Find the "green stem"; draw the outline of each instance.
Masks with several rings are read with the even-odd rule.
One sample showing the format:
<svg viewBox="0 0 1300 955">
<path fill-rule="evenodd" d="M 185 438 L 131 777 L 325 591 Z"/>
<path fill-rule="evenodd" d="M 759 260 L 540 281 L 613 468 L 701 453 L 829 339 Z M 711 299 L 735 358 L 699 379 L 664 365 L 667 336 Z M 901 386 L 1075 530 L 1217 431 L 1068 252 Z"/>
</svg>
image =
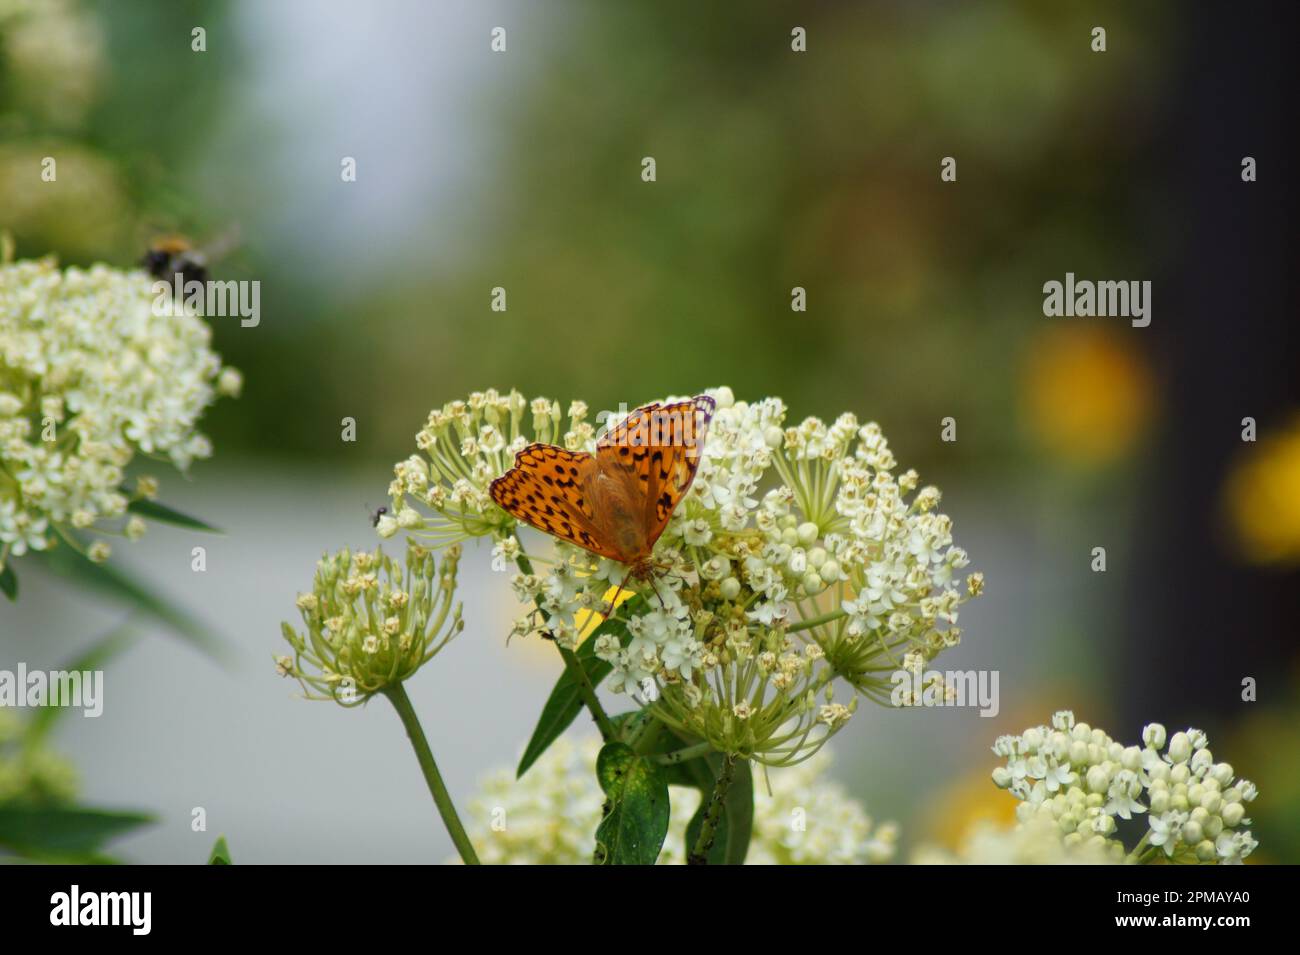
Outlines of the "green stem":
<svg viewBox="0 0 1300 955">
<path fill-rule="evenodd" d="M 661 765 L 669 766 L 674 765 L 707 755 L 712 750 L 712 746 L 707 742 L 702 742 L 675 751 L 655 756 L 655 762 Z"/>
<path fill-rule="evenodd" d="M 573 651 L 561 646 L 557 642 L 556 645 L 572 678 L 575 682 L 584 704 L 591 714 L 602 736 L 603 741 L 608 742 L 615 737 L 616 732 L 612 722 L 597 698 L 595 689 L 581 663 Z"/>
<path fill-rule="evenodd" d="M 410 739 L 422 772 L 442 820 L 456 848 L 465 864 L 477 866 L 480 862 L 474 848 L 460 821 L 449 793 L 444 784 L 430 748 L 417 716 L 402 683 L 398 682 L 383 691 L 396 710 Z"/>
<path fill-rule="evenodd" d="M 645 755 L 656 745 L 664 729 L 663 724 L 646 711 L 642 711 L 641 721 L 628 743 L 636 754 Z"/>
<path fill-rule="evenodd" d="M 1134 864 L 1143 864 L 1145 856 L 1150 852 L 1153 847 L 1149 846 L 1150 829 L 1148 829 L 1134 848 L 1126 857 L 1125 861 Z"/>
<path fill-rule="evenodd" d="M 713 845 L 724 804 L 734 776 L 736 757 L 729 753 L 724 755 L 710 803 L 694 846 L 688 857 L 688 865 L 708 865 L 707 856 Z"/>
<path fill-rule="evenodd" d="M 785 627 L 785 633 L 792 633 L 814 628 L 819 626 L 847 616 L 844 610 L 838 609 L 814 618 L 803 620 Z"/>
</svg>

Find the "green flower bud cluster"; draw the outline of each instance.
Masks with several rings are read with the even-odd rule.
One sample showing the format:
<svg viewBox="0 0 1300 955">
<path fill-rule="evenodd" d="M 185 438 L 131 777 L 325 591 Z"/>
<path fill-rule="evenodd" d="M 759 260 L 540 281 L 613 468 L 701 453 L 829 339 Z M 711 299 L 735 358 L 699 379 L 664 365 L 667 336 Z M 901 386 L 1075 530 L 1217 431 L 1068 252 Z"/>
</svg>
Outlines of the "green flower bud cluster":
<svg viewBox="0 0 1300 955">
<path fill-rule="evenodd" d="M 453 604 L 460 549 L 455 546 L 445 549 L 440 564 L 429 549 L 409 540 L 404 562 L 383 553 L 381 549 L 353 553 L 347 549 L 319 560 L 312 590 L 296 598 L 303 623 L 303 633 L 286 623 L 281 628 L 294 653 L 275 658 L 279 673 L 298 679 L 308 699 L 332 699 L 344 706 L 360 705 L 370 697 L 409 678 L 463 629 L 460 603 Z"/>
</svg>

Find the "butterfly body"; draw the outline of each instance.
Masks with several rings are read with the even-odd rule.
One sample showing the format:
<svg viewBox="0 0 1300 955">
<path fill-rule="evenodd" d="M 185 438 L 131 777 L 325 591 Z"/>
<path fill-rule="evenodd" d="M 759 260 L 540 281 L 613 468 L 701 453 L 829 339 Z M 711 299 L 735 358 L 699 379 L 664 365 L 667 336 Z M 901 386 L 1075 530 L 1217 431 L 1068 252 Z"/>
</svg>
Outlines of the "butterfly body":
<svg viewBox="0 0 1300 955">
<path fill-rule="evenodd" d="M 516 455 L 515 466 L 490 485 L 492 500 L 517 519 L 596 554 L 629 565 L 631 577 L 646 579 L 654 572 L 652 552 L 673 511 L 692 483 L 715 404 L 712 398 L 700 396 L 688 401 L 641 407 L 599 440 L 595 454 L 569 451 L 552 445 L 530 444 Z"/>
</svg>

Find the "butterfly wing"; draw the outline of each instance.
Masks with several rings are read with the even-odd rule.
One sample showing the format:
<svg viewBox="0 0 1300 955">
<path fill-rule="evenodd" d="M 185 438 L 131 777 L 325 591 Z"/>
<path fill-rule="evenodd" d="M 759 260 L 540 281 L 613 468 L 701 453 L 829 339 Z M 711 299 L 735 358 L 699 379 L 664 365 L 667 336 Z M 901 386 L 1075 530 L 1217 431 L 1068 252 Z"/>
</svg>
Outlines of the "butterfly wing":
<svg viewBox="0 0 1300 955">
<path fill-rule="evenodd" d="M 662 533 L 674 509 L 690 488 L 696 474 L 709 424 L 716 406 L 712 397 L 699 396 L 691 400 L 664 405 L 654 404 L 638 409 L 604 436 L 597 444 L 597 464 L 601 472 L 618 473 L 640 503 L 638 510 L 647 552 Z"/>
<path fill-rule="evenodd" d="M 490 484 L 490 495 L 498 505 L 517 519 L 533 527 L 577 545 L 599 555 L 617 560 L 623 559 L 598 530 L 586 493 L 588 478 L 596 470 L 596 460 L 592 455 L 582 452 L 572 452 L 555 446 L 535 443 L 517 452 L 514 467 Z"/>
</svg>

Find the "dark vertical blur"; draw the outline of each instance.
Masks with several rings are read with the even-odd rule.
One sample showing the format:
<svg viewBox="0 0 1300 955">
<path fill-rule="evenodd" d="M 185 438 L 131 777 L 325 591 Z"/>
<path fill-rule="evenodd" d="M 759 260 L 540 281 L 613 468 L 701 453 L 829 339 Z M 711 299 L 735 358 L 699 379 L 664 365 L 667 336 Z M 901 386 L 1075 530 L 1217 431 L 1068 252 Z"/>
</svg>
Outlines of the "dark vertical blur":
<svg viewBox="0 0 1300 955">
<path fill-rule="evenodd" d="M 1168 411 L 1155 438 L 1154 464 L 1140 490 L 1126 636 L 1128 651 L 1117 663 L 1115 696 L 1130 725 L 1155 718 L 1187 726 L 1248 716 L 1243 707 L 1275 703 L 1291 691 L 1300 615 L 1300 575 L 1293 566 L 1265 569 L 1245 564 L 1224 523 L 1224 477 L 1246 447 L 1241 438 L 1243 417 L 1256 417 L 1262 440 L 1300 406 L 1300 343 L 1296 331 L 1296 195 L 1293 147 L 1285 133 L 1295 113 L 1295 6 L 1240 6 L 1196 16 L 1162 128 L 1146 160 L 1153 171 L 1149 246 L 1173 251 L 1155 281 L 1151 350 L 1163 373 Z M 1259 681 L 1259 704 L 1241 703 L 1241 680 L 1249 675 Z M 1257 159 L 1257 182 L 1241 181 L 1242 157 Z"/>
</svg>

